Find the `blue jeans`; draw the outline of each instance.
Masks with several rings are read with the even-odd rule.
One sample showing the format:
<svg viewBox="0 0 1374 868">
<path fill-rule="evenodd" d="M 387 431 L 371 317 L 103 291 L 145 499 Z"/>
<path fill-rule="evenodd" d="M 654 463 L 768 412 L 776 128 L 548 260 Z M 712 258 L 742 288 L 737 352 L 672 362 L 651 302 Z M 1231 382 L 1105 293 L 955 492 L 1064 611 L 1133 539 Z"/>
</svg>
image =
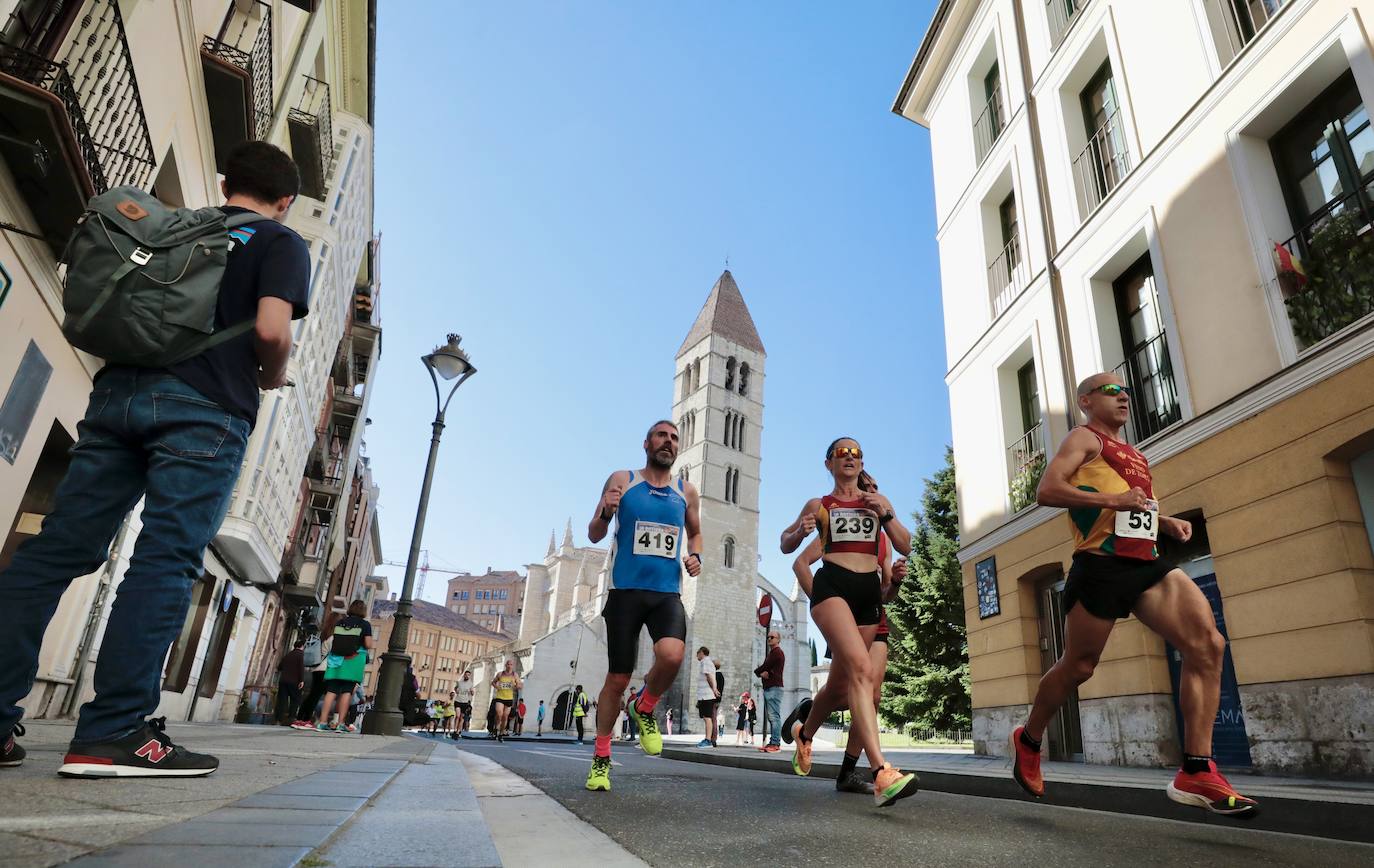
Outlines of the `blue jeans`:
<svg viewBox="0 0 1374 868">
<path fill-rule="evenodd" d="M 117 740 L 139 729 L 159 703 L 161 667 L 170 646 L 183 628 L 194 582 L 202 575 L 204 552 L 225 517 L 251 426 L 165 371 L 111 367 L 96 379 L 66 476 L 57 488 L 54 510 L 45 518 L 40 534 L 21 545 L 0 578 L 0 609 L 6 625 L 0 632 L 0 734 L 8 731 L 23 715 L 18 705 L 33 687 L 44 632 L 70 582 L 103 566 L 114 535 L 128 512 L 143 498 L 142 528 L 111 608 L 94 673 L 94 699 L 82 706 L 73 741 L 88 743 Z"/>
<path fill-rule="evenodd" d="M 769 744 L 780 746 L 781 734 L 781 707 L 783 687 L 770 687 L 763 690 L 764 695 L 767 723 L 769 730 Z"/>
</svg>

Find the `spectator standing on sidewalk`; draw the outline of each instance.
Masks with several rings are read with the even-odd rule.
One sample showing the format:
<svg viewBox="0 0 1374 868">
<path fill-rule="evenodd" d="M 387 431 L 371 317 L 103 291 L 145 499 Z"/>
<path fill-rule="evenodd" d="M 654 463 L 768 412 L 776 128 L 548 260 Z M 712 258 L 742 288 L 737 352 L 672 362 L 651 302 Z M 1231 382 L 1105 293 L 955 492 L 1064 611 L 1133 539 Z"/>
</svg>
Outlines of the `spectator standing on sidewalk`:
<svg viewBox="0 0 1374 868">
<path fill-rule="evenodd" d="M 737 720 L 736 737 L 736 747 L 745 743 L 746 729 L 748 725 L 749 707 L 749 695 L 747 692 L 741 695 L 739 702 L 736 707 Z"/>
<path fill-rule="evenodd" d="M 546 714 L 545 700 L 540 700 L 536 713 L 537 723 L 537 737 L 542 737 L 542 726 L 544 722 Z"/>
<path fill-rule="evenodd" d="M 354 600 L 348 607 L 346 616 L 331 625 L 326 625 L 325 635 L 331 639 L 330 653 L 326 661 L 325 694 L 316 730 L 324 731 L 330 729 L 329 722 L 337 701 L 338 723 L 332 729 L 338 732 L 354 732 L 357 728 L 347 722 L 347 713 L 356 686 L 363 680 L 369 652 L 373 646 L 371 623 L 366 619 L 367 605 L 363 600 Z"/>
<path fill-rule="evenodd" d="M 292 344 L 291 321 L 307 315 L 311 251 L 301 237 L 282 224 L 301 187 L 299 170 L 287 153 L 263 141 L 249 141 L 225 155 L 223 189 L 227 240 L 207 237 L 202 250 L 224 257 L 213 324 L 222 334 L 239 325 L 247 329 L 181 362 L 157 368 L 108 364 L 98 372 L 67 470 L 39 533 L 20 545 L 0 577 L 0 608 L 6 627 L 0 635 L 0 767 L 21 765 L 25 751 L 13 742 L 24 710 L 18 705 L 32 690 L 44 634 L 68 585 L 105 564 L 117 530 L 141 498 L 141 526 L 128 569 L 116 589 L 94 673 L 94 697 L 81 708 L 72 742 L 59 774 L 70 777 L 149 776 L 201 777 L 217 770 L 219 760 L 175 745 L 165 731 L 165 718 L 148 719 L 161 701 L 162 662 L 185 622 L 193 586 L 205 572 L 204 552 L 225 517 L 258 410 L 259 392 L 284 386 Z M 127 222 L 147 218 L 151 213 L 130 197 L 115 207 Z M 108 330 L 122 305 L 112 303 L 99 326 Z M 11 322 L 5 342 L 20 339 Z M 149 224 L 176 219 L 161 215 Z M 70 275 L 82 263 L 69 263 Z"/>
<path fill-rule="evenodd" d="M 515 734 L 520 736 L 523 732 L 523 725 L 527 711 L 527 708 L 522 695 L 518 700 L 516 708 Z"/>
<path fill-rule="evenodd" d="M 762 664 L 753 672 L 762 678 L 765 711 L 765 726 L 768 732 L 768 741 L 759 750 L 766 752 L 776 752 L 780 751 L 781 727 L 781 705 L 784 683 L 785 655 L 780 646 L 780 635 L 777 631 L 769 630 L 766 641 L 768 649 Z"/>
<path fill-rule="evenodd" d="M 573 715 L 577 732 L 577 741 L 578 745 L 585 744 L 585 720 L 589 707 L 589 702 L 582 685 L 578 684 L 575 689 L 575 698 L 573 704 Z"/>
<path fill-rule="evenodd" d="M 720 699 L 720 693 L 716 678 L 717 670 L 706 646 L 701 646 L 696 653 L 697 662 L 696 693 L 698 714 L 703 721 L 704 730 L 703 738 L 697 745 L 702 748 L 714 746 L 717 726 L 717 709 Z"/>
<path fill-rule="evenodd" d="M 289 725 L 292 721 L 287 717 L 294 713 L 294 709 L 299 705 L 305 676 L 304 651 L 305 639 L 297 639 L 292 650 L 285 654 L 278 667 L 279 678 L 278 693 L 273 722 L 280 725 Z"/>
<path fill-rule="evenodd" d="M 316 713 L 324 693 L 325 670 L 329 643 L 320 637 L 320 630 L 312 624 L 306 628 L 307 636 L 303 652 L 303 663 L 306 668 L 306 681 L 309 685 L 295 715 L 296 719 L 291 728 L 303 730 L 314 730 Z"/>
</svg>

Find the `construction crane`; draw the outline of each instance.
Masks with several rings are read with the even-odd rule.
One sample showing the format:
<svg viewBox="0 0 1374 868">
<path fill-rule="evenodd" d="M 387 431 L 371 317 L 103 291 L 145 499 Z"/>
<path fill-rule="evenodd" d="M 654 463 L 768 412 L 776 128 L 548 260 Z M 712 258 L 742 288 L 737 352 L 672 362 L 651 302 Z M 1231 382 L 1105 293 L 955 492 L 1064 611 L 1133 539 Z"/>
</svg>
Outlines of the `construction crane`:
<svg viewBox="0 0 1374 868">
<path fill-rule="evenodd" d="M 414 599 L 424 599 L 424 592 L 427 576 L 431 572 L 442 573 L 452 575 L 462 575 L 467 571 L 453 570 L 445 570 L 430 567 L 428 550 L 421 550 L 421 562 L 417 569 L 418 579 L 416 590 L 414 595 Z M 407 566 L 405 562 L 389 561 L 383 561 L 382 564 L 403 567 Z"/>
</svg>

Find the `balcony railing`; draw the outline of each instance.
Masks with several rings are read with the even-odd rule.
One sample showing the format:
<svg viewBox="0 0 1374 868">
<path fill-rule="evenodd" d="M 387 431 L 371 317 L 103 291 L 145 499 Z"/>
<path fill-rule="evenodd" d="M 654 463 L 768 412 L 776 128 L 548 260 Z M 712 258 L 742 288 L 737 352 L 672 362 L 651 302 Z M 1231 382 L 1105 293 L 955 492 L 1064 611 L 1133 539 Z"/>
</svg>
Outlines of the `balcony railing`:
<svg viewBox="0 0 1374 868">
<path fill-rule="evenodd" d="M 272 48 L 272 6 L 264 0 L 231 0 L 217 36 L 203 38 L 202 53 L 231 67 L 247 79 L 247 100 L 240 104 L 230 93 L 234 88 L 231 82 L 216 83 L 207 77 L 207 90 L 224 87 L 228 102 L 222 107 L 236 116 L 222 118 L 223 126 L 232 126 L 243 131 L 247 136 L 230 136 L 241 140 L 245 138 L 266 139 L 270 127 L 274 106 Z M 212 93 L 212 122 L 216 102 Z M 238 144 L 225 141 L 224 145 Z"/>
<path fill-rule="evenodd" d="M 1166 333 L 1161 332 L 1153 338 L 1140 346 L 1113 370 L 1131 389 L 1130 413 L 1124 432 L 1128 443 L 1140 443 L 1181 420 L 1181 410 L 1170 357 Z"/>
<path fill-rule="evenodd" d="M 321 200 L 326 196 L 327 181 L 332 169 L 333 155 L 332 113 L 329 84 L 309 76 L 304 76 L 305 82 L 299 99 L 288 115 L 293 156 L 301 171 L 302 179 L 302 194 Z"/>
<path fill-rule="evenodd" d="M 1086 146 L 1074 160 L 1074 169 L 1081 197 L 1084 217 L 1093 212 L 1131 170 L 1130 158 L 1125 143 L 1125 134 L 1118 111 L 1112 113 L 1092 135 Z"/>
<path fill-rule="evenodd" d="M 1014 231 L 1011 239 L 988 267 L 988 282 L 993 318 L 998 317 L 1015 299 L 1026 286 L 1026 269 L 1019 247 L 1019 236 Z"/>
<path fill-rule="evenodd" d="M 1009 490 L 1012 512 L 1018 512 L 1034 504 L 1036 500 L 1036 492 L 1046 465 L 1043 423 L 1038 422 L 1007 449 Z"/>
<path fill-rule="evenodd" d="M 1279 271 L 1277 283 L 1299 351 L 1303 350 L 1374 313 L 1374 209 L 1366 193 L 1358 192 L 1328 204 L 1291 238 L 1281 244 L 1300 264 L 1301 271 Z"/>
<path fill-rule="evenodd" d="M 65 53 L 57 60 L 12 44 L 0 44 L 0 118 L 10 146 L 5 148 L 8 164 L 38 224 L 39 232 L 56 247 L 64 243 L 88 196 L 122 184 L 147 188 L 156 162 L 117 0 L 87 0 L 63 41 Z M 23 157 L 15 161 L 16 147 L 21 146 Z"/>
<path fill-rule="evenodd" d="M 981 164 L 998 139 L 1004 126 L 1004 119 L 1000 91 L 994 90 L 973 126 L 977 164 Z"/>
<path fill-rule="evenodd" d="M 1051 37 L 1052 50 L 1057 50 L 1068 30 L 1077 19 L 1089 0 L 1047 0 L 1046 5 Z"/>
</svg>

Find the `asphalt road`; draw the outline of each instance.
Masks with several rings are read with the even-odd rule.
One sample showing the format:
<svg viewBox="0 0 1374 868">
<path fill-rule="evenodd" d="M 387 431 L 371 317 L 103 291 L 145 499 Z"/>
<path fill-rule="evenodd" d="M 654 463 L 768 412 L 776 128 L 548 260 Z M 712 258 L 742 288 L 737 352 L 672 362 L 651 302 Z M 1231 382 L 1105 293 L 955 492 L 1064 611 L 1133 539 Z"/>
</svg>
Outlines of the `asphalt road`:
<svg viewBox="0 0 1374 868">
<path fill-rule="evenodd" d="M 610 794 L 584 790 L 591 747 L 510 742 L 501 745 L 463 744 L 462 749 L 488 757 L 526 779 L 649 864 L 668 866 L 834 865 L 911 866 L 1052 866 L 1233 865 L 1374 866 L 1374 846 L 1247 829 L 1243 824 L 1218 818 L 1199 824 L 991 798 L 924 792 L 883 810 L 874 807 L 871 796 L 836 793 L 832 781 L 646 757 L 636 748 L 616 742 Z M 572 865 L 595 855 L 569 854 Z"/>
</svg>

